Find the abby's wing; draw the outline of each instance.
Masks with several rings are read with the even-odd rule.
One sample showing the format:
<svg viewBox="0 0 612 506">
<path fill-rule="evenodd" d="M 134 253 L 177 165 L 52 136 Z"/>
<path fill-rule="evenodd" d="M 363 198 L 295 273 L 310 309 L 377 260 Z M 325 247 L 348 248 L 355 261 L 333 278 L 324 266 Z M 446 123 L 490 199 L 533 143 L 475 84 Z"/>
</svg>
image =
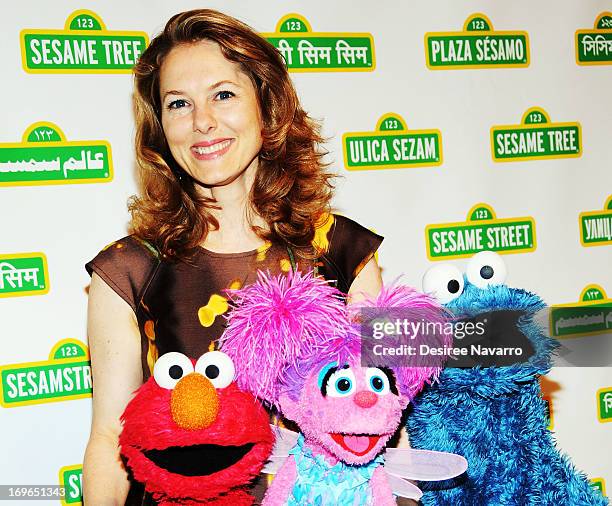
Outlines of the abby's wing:
<svg viewBox="0 0 612 506">
<path fill-rule="evenodd" d="M 386 477 L 389 484 L 394 495 L 411 499 L 418 501 L 423 495 L 421 490 L 416 486 L 408 481 L 404 479 L 391 474 L 387 474 Z"/>
<path fill-rule="evenodd" d="M 385 462 L 384 467 L 390 487 L 395 495 L 412 499 L 419 500 L 422 495 L 421 490 L 407 480 L 432 481 L 446 480 L 462 474 L 467 470 L 468 465 L 466 459 L 459 455 L 443 452 L 424 450 L 418 450 L 406 448 L 387 448 L 385 455 Z"/>
<path fill-rule="evenodd" d="M 467 469 L 468 465 L 465 458 L 457 454 L 426 450 L 419 450 L 407 448 L 388 448 L 385 454 L 385 470 L 387 474 L 411 480 L 428 481 L 438 481 L 450 479 L 463 474 Z"/>
<path fill-rule="evenodd" d="M 275 474 L 282 465 L 288 456 L 288 452 L 296 445 L 299 433 L 276 425 L 271 424 L 271 428 L 275 436 L 275 443 L 271 454 L 263 469 L 263 472 L 269 474 Z"/>
</svg>

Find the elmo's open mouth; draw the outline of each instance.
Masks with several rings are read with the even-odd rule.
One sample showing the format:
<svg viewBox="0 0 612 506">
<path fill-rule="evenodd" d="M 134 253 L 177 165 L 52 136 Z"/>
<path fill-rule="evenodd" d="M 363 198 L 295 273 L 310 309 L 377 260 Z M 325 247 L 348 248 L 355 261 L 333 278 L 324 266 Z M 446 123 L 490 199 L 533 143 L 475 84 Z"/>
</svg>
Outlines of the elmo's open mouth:
<svg viewBox="0 0 612 506">
<path fill-rule="evenodd" d="M 362 456 L 368 453 L 376 444 L 380 440 L 381 436 L 377 435 L 363 435 L 353 434 L 329 433 L 330 437 L 342 448 L 358 456 Z"/>
<path fill-rule="evenodd" d="M 172 473 L 184 476 L 206 476 L 228 468 L 240 461 L 253 447 L 253 442 L 239 446 L 225 446 L 210 444 L 204 444 L 181 447 L 171 447 L 161 450 L 155 449 L 143 451 L 144 455 L 156 465 Z"/>
</svg>

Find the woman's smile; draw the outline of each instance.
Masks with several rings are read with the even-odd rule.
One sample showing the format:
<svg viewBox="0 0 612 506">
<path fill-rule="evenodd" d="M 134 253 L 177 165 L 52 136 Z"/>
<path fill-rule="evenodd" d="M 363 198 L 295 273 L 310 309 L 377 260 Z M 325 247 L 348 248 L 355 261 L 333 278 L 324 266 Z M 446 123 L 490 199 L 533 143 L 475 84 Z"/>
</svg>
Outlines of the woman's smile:
<svg viewBox="0 0 612 506">
<path fill-rule="evenodd" d="M 207 142 L 201 142 L 192 146 L 192 151 L 196 159 L 201 160 L 209 160 L 222 157 L 226 153 L 228 152 L 233 142 L 233 139 L 217 139 Z"/>
</svg>

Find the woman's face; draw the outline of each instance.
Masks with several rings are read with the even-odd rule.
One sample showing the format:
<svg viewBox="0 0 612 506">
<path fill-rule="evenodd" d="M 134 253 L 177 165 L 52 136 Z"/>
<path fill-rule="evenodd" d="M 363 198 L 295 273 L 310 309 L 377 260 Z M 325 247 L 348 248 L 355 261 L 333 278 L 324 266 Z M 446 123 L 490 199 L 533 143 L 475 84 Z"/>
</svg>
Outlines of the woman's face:
<svg viewBox="0 0 612 506">
<path fill-rule="evenodd" d="M 217 43 L 210 41 L 200 41 L 192 44 L 179 45 L 171 50 L 162 64 L 160 71 L 160 92 L 162 108 L 162 125 L 171 152 L 178 164 L 200 184 L 209 187 L 226 186 L 241 178 L 253 177 L 258 165 L 258 155 L 262 145 L 261 133 L 263 126 L 255 88 L 248 75 L 242 72 L 239 65 L 226 59 Z"/>
</svg>

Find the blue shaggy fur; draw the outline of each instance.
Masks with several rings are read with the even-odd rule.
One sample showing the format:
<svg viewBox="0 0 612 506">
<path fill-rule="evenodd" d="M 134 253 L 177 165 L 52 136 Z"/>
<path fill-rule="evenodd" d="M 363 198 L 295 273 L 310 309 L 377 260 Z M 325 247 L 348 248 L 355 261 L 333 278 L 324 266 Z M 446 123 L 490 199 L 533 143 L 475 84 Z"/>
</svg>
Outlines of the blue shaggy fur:
<svg viewBox="0 0 612 506">
<path fill-rule="evenodd" d="M 526 311 L 518 320 L 518 328 L 530 341 L 536 351 L 526 363 L 500 367 L 446 368 L 440 376 L 438 383 L 426 388 L 413 402 L 413 409 L 408 417 L 407 426 L 412 447 L 457 453 L 465 457 L 469 465 L 467 473 L 461 480 L 439 484 L 425 492 L 421 502 L 425 505 L 477 505 L 602 506 L 608 503 L 601 493 L 589 485 L 586 476 L 575 469 L 567 457 L 560 453 L 547 426 L 545 403 L 541 397 L 539 378 L 550 370 L 551 358 L 556 342 L 546 335 L 533 318 L 534 313 L 545 306 L 538 296 L 521 289 L 513 289 L 504 285 L 490 286 L 483 290 L 466 281 L 463 293 L 446 306 L 457 315 L 470 317 L 486 312 L 504 309 Z"/>
</svg>

